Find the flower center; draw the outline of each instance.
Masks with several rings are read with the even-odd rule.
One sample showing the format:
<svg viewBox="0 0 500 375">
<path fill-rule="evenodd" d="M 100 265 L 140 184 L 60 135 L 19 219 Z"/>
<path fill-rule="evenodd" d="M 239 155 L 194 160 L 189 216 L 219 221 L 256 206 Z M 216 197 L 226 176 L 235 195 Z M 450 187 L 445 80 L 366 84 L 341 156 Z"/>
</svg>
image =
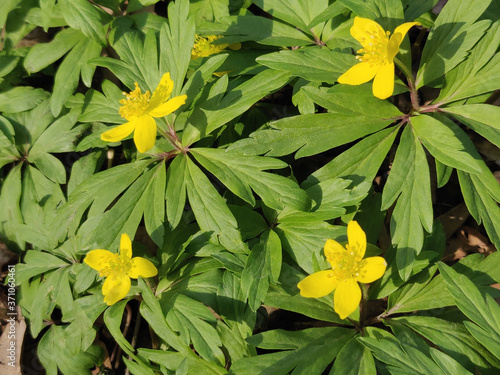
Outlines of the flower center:
<svg viewBox="0 0 500 375">
<path fill-rule="evenodd" d="M 195 41 L 192 52 L 192 59 L 196 59 L 200 57 L 206 57 L 211 55 L 216 54 L 224 50 L 229 44 L 212 44 L 212 42 L 216 40 L 221 38 L 222 36 L 211 35 L 206 37 L 196 36 Z"/>
<path fill-rule="evenodd" d="M 103 265 L 98 271 L 101 277 L 118 276 L 122 276 L 127 275 L 130 270 L 132 266 L 130 260 L 126 257 L 118 254 L 114 254 L 109 257 Z"/>
<path fill-rule="evenodd" d="M 355 252 L 350 249 L 348 244 L 346 246 L 347 251 L 343 252 L 336 252 L 330 256 L 327 257 L 327 261 L 331 264 L 332 268 L 332 272 L 331 276 L 341 281 L 353 278 L 357 278 L 360 273 L 360 263 L 362 258 L 358 256 L 355 256 Z"/>
<path fill-rule="evenodd" d="M 387 61 L 387 57 L 389 38 L 390 32 L 388 31 L 384 33 L 379 30 L 373 30 L 371 31 L 367 31 L 368 37 L 361 37 L 361 43 L 364 48 L 357 51 L 358 56 L 357 54 L 356 58 L 361 62 L 366 62 L 377 65 L 385 63 Z"/>
<path fill-rule="evenodd" d="M 119 100 L 121 105 L 122 103 L 122 107 L 120 107 L 119 112 L 122 117 L 130 121 L 133 117 L 139 117 L 143 115 L 147 112 L 149 105 L 150 97 L 150 93 L 151 92 L 147 91 L 143 94 L 138 86 L 137 82 L 135 82 L 135 89 L 128 94 L 124 92 L 123 93 L 126 97 L 126 99 Z"/>
</svg>

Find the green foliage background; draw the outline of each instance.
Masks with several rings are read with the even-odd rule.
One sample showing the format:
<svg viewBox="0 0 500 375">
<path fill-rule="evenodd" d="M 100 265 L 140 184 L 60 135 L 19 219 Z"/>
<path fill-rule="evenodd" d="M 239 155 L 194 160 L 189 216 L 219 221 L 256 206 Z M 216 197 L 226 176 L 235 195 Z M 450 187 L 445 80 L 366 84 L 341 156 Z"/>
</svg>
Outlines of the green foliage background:
<svg viewBox="0 0 500 375">
<path fill-rule="evenodd" d="M 20 256 L 17 268 L 18 302 L 29 324 L 30 334 L 38 340 L 38 356 L 48 374 L 87 374 L 95 365 L 104 370 L 105 353 L 96 340 L 99 329 L 107 329 L 124 353 L 123 361 L 132 374 L 421 374 L 495 374 L 500 367 L 500 308 L 494 299 L 500 293 L 489 285 L 500 282 L 500 256 L 469 255 L 450 267 L 441 262 L 447 237 L 433 210 L 433 191 L 446 185 L 456 174 L 466 207 L 497 249 L 500 245 L 500 186 L 470 138 L 473 132 L 500 147 L 500 107 L 492 105 L 492 93 L 500 89 L 500 1 L 449 0 L 437 17 L 431 10 L 438 1 L 372 0 L 212 0 L 159 2 L 155 0 L 5 0 L 0 3 L 0 26 L 4 28 L 0 65 L 0 239 Z M 372 243 L 376 244 L 386 220 L 390 227 L 390 247 L 382 249 L 390 266 L 382 279 L 370 286 L 369 300 L 383 300 L 381 311 L 363 311 L 353 320 L 341 321 L 334 312 L 332 298 L 302 299 L 295 284 L 307 275 L 328 267 L 321 250 L 327 238 L 346 241 L 345 223 L 354 218 L 360 222 Z M 344 86 L 335 81 L 356 62 L 352 51 L 360 48 L 349 33 L 355 15 L 372 19 L 390 31 L 404 22 L 419 21 L 421 37 L 428 35 L 423 48 L 405 39 L 398 58 L 415 76 L 415 86 L 423 96 L 405 108 L 397 98 L 407 98 L 408 86 L 397 78 L 394 98 L 384 101 L 373 97 L 370 84 Z M 138 83 L 143 90 L 153 91 L 164 73 L 169 71 L 175 84 L 173 95 L 187 94 L 187 103 L 175 113 L 157 121 L 161 133 L 173 126 L 186 152 L 179 152 L 160 135 L 152 152 L 139 155 L 130 139 L 111 145 L 100 140 L 100 133 L 124 121 L 119 114 L 119 100 Z M 139 278 L 126 299 L 108 308 L 102 301 L 101 280 L 81 261 L 89 250 L 100 248 L 116 251 L 122 232 L 134 239 L 134 255 L 145 256 L 158 266 L 159 276 L 147 282 Z M 284 309 L 322 322 L 300 330 L 258 329 L 263 305 Z M 119 327 L 127 304 L 134 299 L 140 301 L 135 315 L 151 328 L 149 344 L 132 346 Z M 196 35 L 222 35 L 221 43 L 241 43 L 243 48 L 192 61 L 190 55 Z M 49 36 L 49 41 L 25 47 L 18 43 L 37 27 Z M 273 110 L 284 95 L 295 106 L 293 115 L 276 117 Z M 380 193 L 371 184 L 383 166 L 391 163 L 390 173 Z M 313 172 L 298 181 L 301 160 L 319 160 Z M 154 5 L 166 18 L 145 10 Z"/>
</svg>

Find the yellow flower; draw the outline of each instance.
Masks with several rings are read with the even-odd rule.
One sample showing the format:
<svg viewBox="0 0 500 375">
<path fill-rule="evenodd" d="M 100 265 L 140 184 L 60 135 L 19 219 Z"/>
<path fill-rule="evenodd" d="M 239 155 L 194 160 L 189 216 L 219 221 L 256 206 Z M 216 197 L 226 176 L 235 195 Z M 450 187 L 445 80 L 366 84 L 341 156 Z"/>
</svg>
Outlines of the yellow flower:
<svg viewBox="0 0 500 375">
<path fill-rule="evenodd" d="M 191 59 L 195 60 L 201 57 L 205 57 L 222 52 L 224 49 L 228 48 L 235 50 L 239 50 L 241 47 L 241 43 L 225 44 L 211 44 L 216 40 L 223 37 L 214 35 L 204 37 L 196 35 L 195 42 L 191 54 Z"/>
<path fill-rule="evenodd" d="M 83 261 L 92 268 L 98 271 L 100 276 L 106 278 L 102 288 L 102 292 L 104 296 L 104 300 L 108 305 L 112 305 L 125 297 L 131 289 L 131 282 L 130 278 L 135 278 L 142 277 L 146 278 L 155 276 L 158 272 L 155 266 L 147 259 L 140 257 L 136 257 L 132 258 L 132 246 L 130 238 L 127 234 L 121 234 L 120 249 L 119 254 L 102 249 L 98 249 L 90 251 Z"/>
<path fill-rule="evenodd" d="M 417 22 L 411 22 L 402 24 L 396 28 L 393 35 L 389 37 L 390 31 L 385 32 L 379 24 L 372 20 L 359 17 L 355 17 L 353 25 L 350 30 L 351 35 L 362 45 L 363 49 L 358 50 L 356 58 L 361 62 L 352 67 L 338 78 L 338 82 L 342 84 L 357 85 L 367 82 L 375 77 L 373 84 L 373 93 L 376 98 L 385 99 L 392 95 L 394 88 L 394 59 L 398 52 L 401 43 L 410 28 L 415 25 L 421 25 Z"/>
<path fill-rule="evenodd" d="M 355 311 L 361 301 L 362 293 L 358 283 L 370 283 L 382 277 L 386 269 L 387 264 L 384 258 L 377 256 L 363 259 L 366 249 L 366 236 L 364 232 L 356 221 L 350 221 L 347 228 L 348 242 L 345 248 L 333 239 L 327 240 L 324 249 L 325 256 L 332 268 L 331 270 L 320 271 L 310 275 L 298 283 L 298 287 L 302 296 L 312 298 L 319 298 L 325 296 L 334 291 L 334 310 L 343 320 Z"/>
<path fill-rule="evenodd" d="M 124 92 L 126 99 L 119 100 L 122 105 L 119 110 L 120 115 L 129 122 L 118 126 L 101 134 L 101 140 L 109 142 L 118 142 L 134 132 L 134 142 L 139 152 L 143 153 L 151 149 L 155 143 L 157 132 L 157 127 L 154 118 L 163 117 L 173 112 L 186 102 L 187 95 L 182 95 L 169 99 L 173 89 L 174 84 L 168 72 L 163 76 L 152 96 L 149 91 L 142 93 L 136 81 L 135 89 L 128 94 Z"/>
</svg>

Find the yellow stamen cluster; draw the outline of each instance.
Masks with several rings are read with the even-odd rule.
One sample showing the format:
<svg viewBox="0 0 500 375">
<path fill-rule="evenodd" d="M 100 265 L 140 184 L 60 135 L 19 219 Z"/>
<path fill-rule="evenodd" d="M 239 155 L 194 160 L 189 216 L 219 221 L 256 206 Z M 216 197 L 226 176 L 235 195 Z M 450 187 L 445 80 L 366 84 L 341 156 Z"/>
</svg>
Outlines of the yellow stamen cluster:
<svg viewBox="0 0 500 375">
<path fill-rule="evenodd" d="M 345 280 L 351 278 L 357 278 L 360 273 L 360 263 L 362 258 L 358 256 L 355 256 L 355 252 L 349 249 L 349 245 L 346 246 L 347 251 L 343 252 L 337 252 L 327 255 L 327 261 L 332 265 L 332 272 L 330 277 L 333 277 L 339 280 Z"/>
<path fill-rule="evenodd" d="M 213 35 L 205 37 L 197 36 L 195 38 L 195 42 L 192 50 L 192 54 L 191 58 L 194 60 L 201 57 L 205 57 L 222 52 L 226 48 L 230 45 L 228 44 L 211 44 L 216 40 L 222 38 L 222 36 Z"/>
<path fill-rule="evenodd" d="M 388 31 L 384 33 L 379 30 L 375 30 L 366 33 L 371 37 L 368 40 L 364 37 L 359 38 L 361 43 L 365 48 L 361 49 L 356 52 L 358 54 L 355 58 L 361 62 L 365 62 L 373 64 L 380 64 L 387 63 L 387 47 L 389 42 L 389 38 L 390 32 Z"/>
<path fill-rule="evenodd" d="M 129 93 L 123 92 L 126 97 L 126 99 L 119 100 L 121 105 L 122 103 L 122 107 L 120 107 L 119 112 L 122 117 L 128 120 L 135 117 L 139 117 L 145 114 L 149 107 L 149 103 L 151 94 L 148 90 L 143 94 L 140 89 L 137 82 L 135 82 L 135 89 Z"/>
<path fill-rule="evenodd" d="M 130 270 L 132 266 L 129 258 L 125 256 L 121 256 L 118 254 L 112 254 L 101 264 L 102 268 L 98 269 L 99 274 L 101 277 L 118 276 L 123 276 L 127 275 Z"/>
</svg>

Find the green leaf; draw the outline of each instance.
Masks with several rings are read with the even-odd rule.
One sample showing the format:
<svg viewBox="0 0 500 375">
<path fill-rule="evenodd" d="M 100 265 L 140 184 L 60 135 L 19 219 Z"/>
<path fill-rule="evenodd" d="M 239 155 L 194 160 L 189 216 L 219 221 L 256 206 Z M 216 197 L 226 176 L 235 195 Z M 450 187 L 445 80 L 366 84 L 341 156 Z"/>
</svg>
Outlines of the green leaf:
<svg viewBox="0 0 500 375">
<path fill-rule="evenodd" d="M 64 59 L 59 67 L 55 76 L 54 87 L 53 94 L 51 98 L 51 109 L 54 116 L 58 116 L 66 102 L 74 92 L 79 82 L 80 73 L 82 73 L 82 79 L 83 77 L 83 69 L 90 60 L 98 56 L 102 50 L 101 46 L 92 39 L 82 39 L 71 51 Z M 91 82 L 83 82 L 89 84 L 89 87 Z"/>
<path fill-rule="evenodd" d="M 498 147 L 500 147 L 500 125 L 498 120 L 500 119 L 500 108 L 494 105 L 482 104 L 470 104 L 468 105 L 453 106 L 442 109 L 446 112 L 451 114 L 455 118 L 468 126 Z M 500 37 L 500 32 L 498 34 Z"/>
<path fill-rule="evenodd" d="M 223 17 L 229 16 L 228 1 L 226 0 L 208 0 L 199 2 L 190 3 L 189 10 L 190 15 L 193 17 L 197 25 L 198 25 L 204 22 L 213 22 L 217 21 Z"/>
<path fill-rule="evenodd" d="M 365 347 L 354 337 L 342 348 L 335 361 L 334 365 L 329 374 L 332 375 L 376 375 L 375 361 L 370 351 Z"/>
<path fill-rule="evenodd" d="M 327 89 L 323 87 L 319 88 L 309 87 L 304 87 L 304 92 L 316 103 L 322 107 L 326 108 L 331 113 L 335 113 L 370 116 L 382 118 L 395 118 L 404 115 L 393 104 L 387 101 L 383 101 L 373 96 L 372 91 L 363 85 L 358 86 L 340 85 L 336 85 Z"/>
<path fill-rule="evenodd" d="M 261 44 L 281 47 L 302 46 L 313 44 L 313 40 L 301 31 L 289 25 L 266 18 L 247 14 L 248 15 L 224 17 L 221 21 L 224 24 L 209 24 L 209 26 L 203 29 L 203 34 L 208 35 L 217 35 L 224 34 L 225 36 L 220 42 L 230 44 L 238 42 L 255 41 Z"/>
<path fill-rule="evenodd" d="M 285 216 L 278 218 L 278 225 L 275 229 L 280 238 L 283 248 L 297 263 L 303 269 L 309 273 L 317 271 L 313 266 L 313 259 L 322 257 L 322 250 L 327 239 L 335 239 L 342 242 L 345 235 L 345 228 L 331 225 L 324 221 L 317 215 L 313 213 L 292 212 Z"/>
<path fill-rule="evenodd" d="M 499 59 L 495 54 L 500 43 L 500 20 L 491 25 L 486 34 L 471 51 L 468 58 L 447 74 L 444 86 L 435 102 L 440 103 L 460 100 L 486 92 L 494 90 L 498 85 L 498 81 L 500 74 L 492 74 L 492 72 L 488 72 L 486 77 L 484 74 L 492 68 L 497 70 L 500 73 L 499 65 L 492 60 Z"/>
<path fill-rule="evenodd" d="M 218 178 L 235 194 L 249 203 L 255 206 L 255 199 L 250 189 L 251 188 L 259 195 L 267 206 L 276 210 L 280 210 L 287 206 L 297 210 L 307 210 L 310 205 L 306 194 L 293 180 L 278 175 L 262 171 L 266 169 L 282 169 L 288 165 L 280 160 L 264 157 L 241 156 L 232 154 L 220 149 L 195 148 L 191 150 L 195 157 L 204 167 Z"/>
<path fill-rule="evenodd" d="M 166 181 L 166 174 L 165 163 L 161 162 L 158 166 L 145 193 L 144 220 L 147 232 L 156 244 L 160 247 L 163 245 L 164 235 L 165 230 L 163 224 L 165 220 L 165 203 Z"/>
<path fill-rule="evenodd" d="M 119 109 L 120 105 L 119 102 L 123 97 L 123 91 L 118 88 L 115 84 L 105 79 L 102 84 L 102 88 L 104 95 L 97 91 L 92 89 L 88 90 L 85 96 L 83 110 L 79 118 L 79 121 L 83 122 L 87 122 L 104 121 L 102 122 L 117 124 L 124 123 L 124 118 L 119 113 Z"/>
<path fill-rule="evenodd" d="M 298 313 L 315 319 L 329 322 L 340 323 L 342 322 L 337 313 L 334 312 L 333 305 L 333 300 L 330 295 L 322 298 L 305 298 L 300 295 L 297 283 L 307 276 L 283 262 L 280 277 L 280 283 L 275 285 L 270 286 L 264 301 L 265 305 L 279 308 Z"/>
<path fill-rule="evenodd" d="M 310 81 L 325 82 L 331 84 L 335 83 L 338 77 L 349 69 L 355 62 L 354 56 L 341 53 L 313 47 L 311 48 L 300 49 L 292 51 L 288 50 L 267 54 L 256 59 L 257 62 L 270 68 L 280 71 L 285 71 L 291 75 L 298 76 Z"/>
<path fill-rule="evenodd" d="M 3 207 L 0 211 L 0 238 L 8 244 L 11 241 L 15 241 L 20 248 L 24 248 L 24 241 L 20 240 L 17 235 L 17 225 L 24 223 L 19 205 L 22 191 L 21 178 L 21 172 L 22 164 L 17 164 L 9 173 L 3 182 L 1 187 L 0 202 L 0 207 Z"/>
<path fill-rule="evenodd" d="M 51 42 L 35 44 L 29 51 L 24 60 L 23 65 L 26 70 L 30 73 L 37 72 L 43 69 L 57 61 L 80 42 L 85 36 L 78 30 L 71 28 L 67 28 L 67 29 L 60 31 Z"/>
<path fill-rule="evenodd" d="M 122 234 L 126 233 L 132 238 L 134 237 L 143 215 L 150 185 L 154 183 L 156 175 L 162 164 L 160 163 L 146 172 L 136 180 L 132 184 L 122 196 L 116 202 L 111 209 L 94 217 L 90 217 L 80 228 L 78 232 L 78 236 L 81 240 L 81 246 L 85 249 L 91 249 L 95 248 L 110 249 L 117 248 Z"/>
<path fill-rule="evenodd" d="M 286 73 L 267 70 L 258 74 L 239 85 L 231 89 L 223 98 L 219 98 L 205 102 L 195 109 L 188 119 L 189 127 L 185 128 L 183 134 L 182 143 L 188 145 L 204 137 L 249 109 L 253 105 L 264 97 L 279 89 L 287 83 L 291 77 Z M 228 77 L 223 77 L 218 80 L 222 82 Z"/>
<path fill-rule="evenodd" d="M 491 242 L 496 246 L 500 246 L 500 208 L 496 202 L 500 202 L 500 189 L 499 185 L 493 183 L 494 179 L 490 171 L 484 168 L 482 175 L 474 175 L 468 174 L 458 171 L 458 175 L 461 189 L 466 204 L 471 214 L 478 223 L 483 223 Z"/>
<path fill-rule="evenodd" d="M 99 10 L 86 0 L 61 0 L 58 4 L 60 5 L 62 14 L 70 26 L 83 32 L 87 37 L 91 37 L 94 41 L 104 46 L 107 44 L 106 33 L 107 29 L 101 23 L 103 15 Z"/>
<path fill-rule="evenodd" d="M 500 360 L 500 308 L 494 299 L 488 295 L 483 295 L 471 281 L 466 277 L 458 273 L 443 263 L 437 264 L 450 292 L 453 296 L 457 306 L 468 318 L 472 320 L 475 324 L 466 322 L 466 327 L 476 339 L 481 343 L 495 356 Z"/>
<path fill-rule="evenodd" d="M 476 341 L 462 324 L 452 322 L 434 317 L 418 316 L 409 316 L 405 317 L 392 318 L 394 321 L 404 324 L 417 332 L 434 344 L 438 346 L 442 351 L 460 363 L 463 367 L 472 372 L 477 368 L 484 368 L 493 367 L 498 368 L 500 362 L 493 356 L 486 352 L 480 342 Z"/>
<path fill-rule="evenodd" d="M 425 153 L 419 141 L 414 135 L 411 127 L 406 127 L 402 134 L 400 142 L 382 197 L 382 209 L 386 209 L 392 205 L 396 198 L 398 198 L 391 220 L 392 243 L 398 248 L 396 260 L 400 276 L 403 280 L 407 280 L 411 274 L 413 261 L 422 248 L 424 237 L 423 226 L 427 232 L 431 233 L 433 224 L 433 214 L 430 187 L 430 179 L 429 170 Z"/>
<path fill-rule="evenodd" d="M 298 28 L 307 33 L 309 33 L 311 27 L 309 25 L 313 19 L 326 10 L 329 2 L 324 0 L 312 2 L 305 0 L 293 0 L 286 2 L 279 0 L 255 0 L 254 3 L 266 12 L 268 12 L 274 18 L 280 19 Z"/>
<path fill-rule="evenodd" d="M 68 202 L 58 208 L 51 227 L 54 228 L 53 234 L 55 238 L 62 242 L 66 237 L 74 234 L 80 225 L 81 219 L 88 207 L 91 206 L 88 217 L 90 217 L 101 214 L 116 198 L 124 190 L 139 176 L 151 161 L 147 160 L 118 166 L 95 174 L 77 186 L 69 197 Z"/>
<path fill-rule="evenodd" d="M 446 375 L 435 362 L 420 350 L 413 346 L 401 343 L 396 338 L 381 338 L 361 337 L 358 340 L 369 349 L 370 349 L 375 357 L 382 362 L 387 364 L 392 373 L 399 374 L 423 374 Z"/>
<path fill-rule="evenodd" d="M 61 161 L 52 155 L 48 153 L 44 153 L 37 155 L 28 157 L 29 162 L 33 163 L 43 174 L 53 181 L 62 184 L 66 183 L 66 170 L 64 166 Z"/>
<path fill-rule="evenodd" d="M 234 217 L 223 198 L 221 197 L 207 177 L 203 173 L 191 160 L 185 156 L 187 163 L 185 173 L 187 192 L 190 204 L 199 226 L 201 230 L 211 232 L 211 235 L 215 238 L 227 249 L 232 252 L 247 252 L 247 248 L 241 239 L 241 235 L 238 230 L 237 223 Z"/>
<path fill-rule="evenodd" d="M 295 157 L 299 158 L 314 155 L 344 144 L 351 142 L 382 129 L 389 125 L 394 120 L 381 118 L 374 116 L 359 116 L 355 117 L 351 115 L 328 113 L 319 113 L 321 114 L 302 115 L 284 118 L 270 123 L 272 129 L 262 130 L 252 133 L 249 138 L 238 141 L 231 145 L 227 150 L 244 155 L 254 155 L 265 154 L 269 156 L 279 156 L 286 155 L 298 150 Z M 331 133 L 337 135 L 332 139 Z"/>
<path fill-rule="evenodd" d="M 195 36 L 195 25 L 194 20 L 187 13 L 191 11 L 190 7 L 194 5 L 187 1 L 177 1 L 169 3 L 168 12 L 168 23 L 163 23 L 160 33 L 159 46 L 160 44 L 160 71 L 165 72 L 170 72 L 172 80 L 174 81 L 173 96 L 180 95 L 182 84 L 184 81 L 191 57 L 191 52 Z M 202 5 L 208 2 L 203 0 Z"/>
<path fill-rule="evenodd" d="M 477 42 L 483 35 L 485 30 L 489 27 L 491 21 L 485 20 L 474 23 L 485 10 L 491 2 L 491 0 L 484 1 L 479 4 L 473 4 L 466 0 L 451 0 L 444 6 L 436 20 L 425 45 L 419 70 L 417 74 L 416 83 L 417 88 L 430 83 L 448 72 L 466 58 L 468 52 Z"/>
<path fill-rule="evenodd" d="M 269 281 L 277 282 L 280 273 L 282 256 L 281 251 L 281 243 L 279 238 L 274 231 L 268 230 L 262 235 L 259 243 L 253 247 L 251 251 L 241 275 L 241 287 L 245 298 L 248 298 L 248 302 L 251 309 L 255 311 L 259 308 L 266 295 L 269 285 Z"/>
<path fill-rule="evenodd" d="M 46 369 L 47 373 L 54 374 L 58 373 L 58 368 L 64 374 L 84 375 L 89 373 L 94 366 L 101 361 L 102 354 L 102 348 L 96 345 L 83 352 L 76 354 L 71 353 L 68 343 L 71 337 L 68 331 L 68 326 L 51 325 L 49 329 L 40 340 L 37 353 L 41 363 Z"/>
<path fill-rule="evenodd" d="M 278 360 L 270 366 L 258 372 L 263 375 L 276 375 L 293 373 L 300 374 L 321 375 L 329 363 L 333 361 L 344 345 L 352 338 L 354 331 L 350 329 L 338 327 L 322 327 L 320 328 L 310 328 L 295 332 L 280 330 L 273 330 L 255 335 L 247 339 L 248 342 L 260 348 L 267 349 L 283 349 L 288 350 L 288 355 Z M 240 363 L 244 363 L 246 359 L 242 359 Z"/>
<path fill-rule="evenodd" d="M 192 342 L 194 348 L 204 359 L 221 365 L 225 364 L 224 355 L 219 347 L 222 345 L 219 335 L 213 326 L 216 322 L 215 316 L 211 313 L 209 309 L 201 303 L 181 294 L 176 294 L 172 296 L 166 292 L 160 302 L 164 312 L 165 310 L 167 323 L 176 331 L 180 333 L 180 338 L 187 346 Z"/>
<path fill-rule="evenodd" d="M 48 93 L 42 89 L 36 89 L 29 87 L 18 86 L 6 91 L 0 93 L 0 112 L 15 113 L 27 111 L 36 107 L 44 100 L 48 97 Z"/>
<path fill-rule="evenodd" d="M 411 122 L 414 132 L 417 137 L 431 154 L 442 163 L 451 167 L 470 173 L 477 173 L 481 172 L 481 166 L 476 160 L 481 158 L 476 151 L 473 144 L 465 133 L 457 125 L 450 121 L 444 123 L 433 117 L 425 115 L 421 115 L 412 117 Z"/>
<path fill-rule="evenodd" d="M 180 221 L 184 210 L 186 199 L 186 173 L 187 169 L 186 165 L 187 159 L 184 155 L 178 155 L 171 163 L 167 171 L 167 184 L 165 197 L 166 201 L 166 212 L 171 229 L 176 228 Z"/>
<path fill-rule="evenodd" d="M 71 264 L 49 253 L 33 250 L 31 250 L 26 252 L 23 263 L 18 264 L 16 268 L 16 285 L 19 285 L 27 281 L 33 277 L 46 272 L 63 267 L 67 267 Z"/>
</svg>

